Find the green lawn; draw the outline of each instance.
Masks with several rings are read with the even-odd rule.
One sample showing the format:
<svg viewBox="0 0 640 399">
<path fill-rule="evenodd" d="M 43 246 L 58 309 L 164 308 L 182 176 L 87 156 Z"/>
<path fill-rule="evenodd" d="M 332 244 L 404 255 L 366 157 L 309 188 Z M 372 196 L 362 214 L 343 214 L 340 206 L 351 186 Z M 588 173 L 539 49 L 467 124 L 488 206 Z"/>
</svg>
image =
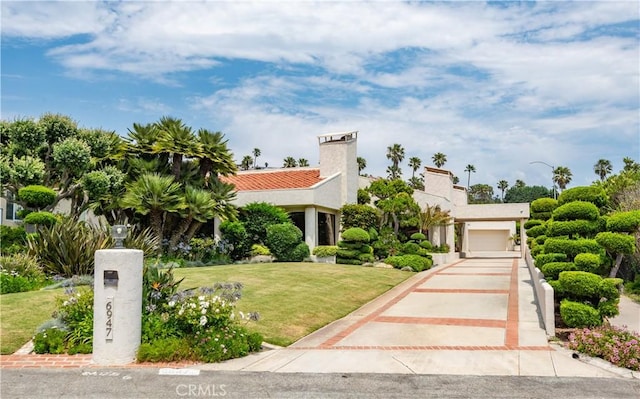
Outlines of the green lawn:
<svg viewBox="0 0 640 399">
<path fill-rule="evenodd" d="M 266 264 L 237 265 L 176 269 L 175 274 L 177 278 L 185 277 L 180 289 L 212 285 L 216 282 L 240 282 L 244 284 L 243 297 L 238 304 L 239 311 L 257 311 L 262 315 L 258 323 L 251 322 L 250 328 L 263 334 L 266 341 L 278 345 L 286 346 L 321 327 L 347 314 L 408 278 L 413 274 L 393 269 L 383 269 L 313 263 L 270 263 Z M 62 294 L 62 289 L 0 295 L 0 350 L 2 354 L 13 353 L 32 337 L 36 328 L 50 317 L 55 307 L 55 297 Z"/>
</svg>

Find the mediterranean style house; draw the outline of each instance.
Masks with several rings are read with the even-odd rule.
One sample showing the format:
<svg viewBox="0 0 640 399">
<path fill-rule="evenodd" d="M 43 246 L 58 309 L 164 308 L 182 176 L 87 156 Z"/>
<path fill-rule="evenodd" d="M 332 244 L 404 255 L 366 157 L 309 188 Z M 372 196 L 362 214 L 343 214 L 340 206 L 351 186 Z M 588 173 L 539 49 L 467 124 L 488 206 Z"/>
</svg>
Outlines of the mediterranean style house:
<svg viewBox="0 0 640 399">
<path fill-rule="evenodd" d="M 236 205 L 241 206 L 253 202 L 267 202 L 284 208 L 303 232 L 305 241 L 311 249 L 318 245 L 333 245 L 339 240 L 340 224 L 340 209 L 343 205 L 357 203 L 357 188 L 366 188 L 372 181 L 370 177 L 359 176 L 357 160 L 357 131 L 325 134 L 318 136 L 319 154 L 319 167 L 310 167 L 239 171 L 237 175 L 224 178 L 225 182 L 235 184 L 237 191 Z M 446 170 L 426 166 L 424 170 L 425 191 L 414 190 L 414 198 L 421 208 L 438 205 L 444 212 L 448 210 L 453 222 L 447 225 L 432 228 L 428 235 L 434 245 L 448 244 L 450 252 L 442 261 L 450 261 L 459 256 L 477 255 L 486 252 L 505 252 L 513 250 L 512 236 L 516 233 L 515 221 L 521 221 L 521 231 L 525 220 L 529 218 L 529 203 L 506 204 L 468 205 L 466 188 L 453 184 L 453 174 Z M 458 245 L 454 242 L 455 225 L 459 225 L 462 236 Z"/>
</svg>

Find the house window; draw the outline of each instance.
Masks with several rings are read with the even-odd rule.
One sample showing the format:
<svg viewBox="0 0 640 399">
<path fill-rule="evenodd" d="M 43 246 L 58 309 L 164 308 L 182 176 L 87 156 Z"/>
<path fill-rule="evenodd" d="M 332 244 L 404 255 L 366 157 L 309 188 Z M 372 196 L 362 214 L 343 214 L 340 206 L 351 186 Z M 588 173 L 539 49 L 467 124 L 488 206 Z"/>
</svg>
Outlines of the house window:
<svg viewBox="0 0 640 399">
<path fill-rule="evenodd" d="M 14 197 L 13 193 L 7 191 L 6 193 L 5 191 L 6 207 L 4 216 L 5 220 L 22 220 L 17 214 L 23 208 L 13 201 Z"/>
</svg>

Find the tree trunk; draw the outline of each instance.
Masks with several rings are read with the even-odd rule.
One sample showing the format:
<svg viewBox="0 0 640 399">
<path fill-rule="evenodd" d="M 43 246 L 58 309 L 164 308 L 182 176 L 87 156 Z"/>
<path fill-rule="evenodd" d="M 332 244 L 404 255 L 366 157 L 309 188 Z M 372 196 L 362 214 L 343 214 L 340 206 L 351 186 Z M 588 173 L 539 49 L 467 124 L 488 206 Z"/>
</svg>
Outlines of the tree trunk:
<svg viewBox="0 0 640 399">
<path fill-rule="evenodd" d="M 173 159 L 172 172 L 174 176 L 176 181 L 179 181 L 180 176 L 181 172 L 182 154 L 176 153 L 173 154 Z"/>
<path fill-rule="evenodd" d="M 624 256 L 624 254 L 620 253 L 619 253 L 616 258 L 616 262 L 614 266 L 612 268 L 609 277 L 614 279 L 618 271 Z"/>
<path fill-rule="evenodd" d="M 198 231 L 202 225 L 202 222 L 196 221 L 198 220 L 193 220 L 185 234 L 185 242 L 189 242 Z"/>
<path fill-rule="evenodd" d="M 152 209 L 150 212 L 150 221 L 151 227 L 155 235 L 157 236 L 159 241 L 162 245 L 163 238 L 162 223 L 162 210 Z"/>
<path fill-rule="evenodd" d="M 175 248 L 179 243 L 182 236 L 187 230 L 190 226 L 193 219 L 192 217 L 184 218 L 174 231 L 170 239 L 169 244 L 168 253 L 171 254 L 175 252 Z"/>
<path fill-rule="evenodd" d="M 393 220 L 394 230 L 395 235 L 397 236 L 399 231 L 399 222 L 398 217 L 393 211 L 391 214 Z"/>
</svg>

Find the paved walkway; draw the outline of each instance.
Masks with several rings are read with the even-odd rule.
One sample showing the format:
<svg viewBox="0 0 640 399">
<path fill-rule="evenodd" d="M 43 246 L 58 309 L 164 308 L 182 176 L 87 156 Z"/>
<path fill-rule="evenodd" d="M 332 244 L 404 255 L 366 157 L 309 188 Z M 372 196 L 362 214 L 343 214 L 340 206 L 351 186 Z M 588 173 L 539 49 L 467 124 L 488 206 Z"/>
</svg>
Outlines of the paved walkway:
<svg viewBox="0 0 640 399">
<path fill-rule="evenodd" d="M 188 368 L 204 370 L 226 370 L 327 373 L 389 373 L 412 374 L 498 375 L 598 377 L 632 377 L 631 371 L 616 368 L 598 359 L 574 359 L 571 352 L 557 345 L 550 345 L 539 317 L 530 275 L 524 260 L 517 258 L 468 258 L 417 274 L 380 297 L 347 316 L 317 331 L 286 348 L 275 349 L 217 364 L 137 364 L 130 367 L 155 367 Z M 12 355 L 2 357 L 2 368 L 33 367 L 92 367 L 90 355 L 60 357 L 49 355 Z"/>
</svg>

